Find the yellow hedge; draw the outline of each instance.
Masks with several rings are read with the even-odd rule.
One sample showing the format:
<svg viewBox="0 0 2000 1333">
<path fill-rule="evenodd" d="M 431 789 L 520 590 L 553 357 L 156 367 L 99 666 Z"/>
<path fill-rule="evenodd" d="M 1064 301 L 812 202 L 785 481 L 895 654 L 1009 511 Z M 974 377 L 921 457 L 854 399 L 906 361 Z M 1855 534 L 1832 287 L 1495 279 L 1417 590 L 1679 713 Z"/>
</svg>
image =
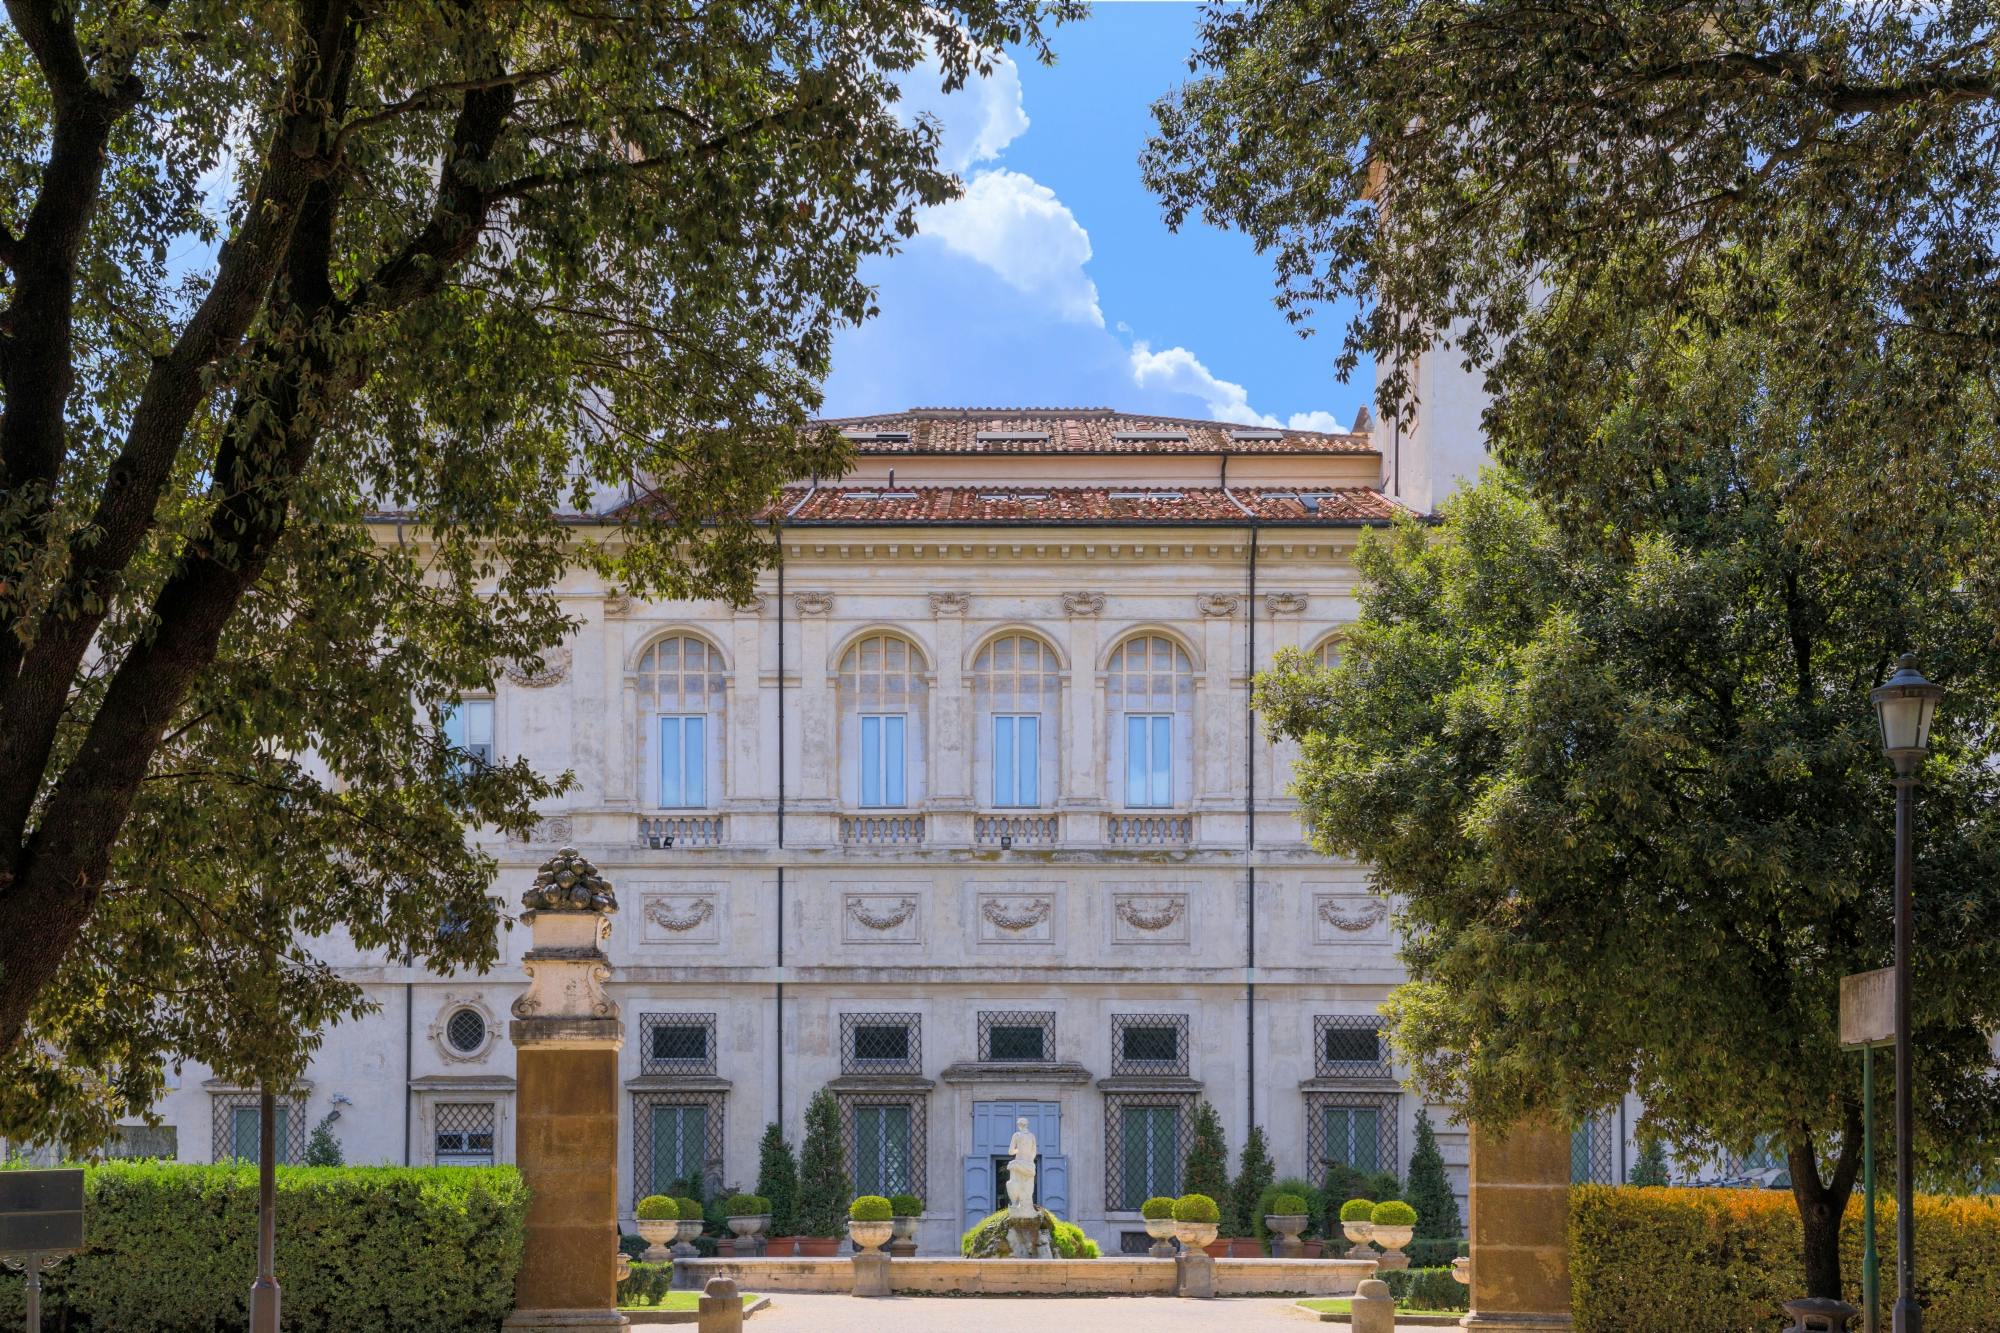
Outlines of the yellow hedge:
<svg viewBox="0 0 2000 1333">
<path fill-rule="evenodd" d="M 1802 1230 L 1790 1191 L 1577 1186 L 1571 1191 L 1570 1256 L 1574 1313 L 1578 1333 L 1769 1333 L 1787 1327 L 1779 1305 L 1803 1293 Z M 1959 1333 L 2000 1333 L 2000 1202 L 1987 1198 L 1919 1196 L 1915 1203 L 1918 1288 L 1929 1328 Z M 1843 1274 L 1848 1302 L 1860 1304 L 1861 1202 L 1858 1191 L 1842 1224 Z M 1878 1200 L 1878 1248 L 1881 1254 L 1884 1322 L 1895 1288 L 1893 1200 Z"/>
</svg>

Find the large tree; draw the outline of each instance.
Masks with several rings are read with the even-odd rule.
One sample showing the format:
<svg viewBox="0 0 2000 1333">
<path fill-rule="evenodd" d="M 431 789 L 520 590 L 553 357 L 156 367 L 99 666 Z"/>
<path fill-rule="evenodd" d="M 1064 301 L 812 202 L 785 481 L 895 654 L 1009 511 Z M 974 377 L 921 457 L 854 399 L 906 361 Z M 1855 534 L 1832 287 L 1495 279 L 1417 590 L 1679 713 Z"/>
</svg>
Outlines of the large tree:
<svg viewBox="0 0 2000 1333">
<path fill-rule="evenodd" d="M 227 1076 L 281 1078 L 298 1066 L 321 1023 L 362 1006 L 359 991 L 316 964 L 299 940 L 340 930 L 393 961 L 482 967 L 495 958 L 499 905 L 467 826 L 518 833 L 561 777 L 471 764 L 439 739 L 444 709 L 510 661 L 535 662 L 573 626 L 552 595 L 559 571 L 579 562 L 638 594 L 741 596 L 769 550 L 752 518 L 784 479 L 836 465 L 838 448 L 808 430 L 834 329 L 871 313 L 856 265 L 912 232 L 916 209 L 950 196 L 933 121 L 897 115 L 896 82 L 933 57 L 950 87 L 1068 10 L 1045 0 L 682 3 L 645 0 L 415 3 L 8 0 L 0 47 L 0 526 L 0 1132 L 89 1141 L 159 1091 L 163 1059 L 200 1058 Z M 581 542 L 564 519 L 638 479 L 659 493 L 612 542 Z M 382 544 L 364 520 L 382 509 L 405 525 Z"/>
</svg>

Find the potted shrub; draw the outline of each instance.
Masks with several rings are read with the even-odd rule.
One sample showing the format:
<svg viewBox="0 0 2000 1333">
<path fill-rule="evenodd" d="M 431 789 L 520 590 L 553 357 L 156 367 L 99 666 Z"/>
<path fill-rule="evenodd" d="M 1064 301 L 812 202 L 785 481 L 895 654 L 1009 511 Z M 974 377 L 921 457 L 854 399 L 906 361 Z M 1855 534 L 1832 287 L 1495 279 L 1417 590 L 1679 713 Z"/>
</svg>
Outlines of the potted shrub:
<svg viewBox="0 0 2000 1333">
<path fill-rule="evenodd" d="M 675 1251 L 677 1256 L 687 1258 L 697 1257 L 699 1253 L 693 1242 L 702 1235 L 705 1228 L 704 1208 L 701 1202 L 691 1197 L 681 1196 L 674 1199 L 678 1210 L 678 1230 Z"/>
<path fill-rule="evenodd" d="M 769 1123 L 760 1142 L 758 1173 L 754 1196 L 767 1201 L 769 1217 L 765 1230 L 767 1235 L 764 1253 L 768 1257 L 789 1257 L 795 1253 L 797 1237 L 798 1163 L 791 1143 L 785 1138 L 779 1124 Z"/>
<path fill-rule="evenodd" d="M 898 1246 L 910 1246 L 909 1253 L 913 1254 L 917 1226 L 925 1209 L 925 1203 L 920 1197 L 910 1194 L 898 1194 L 889 1197 L 895 1226 L 893 1241 Z"/>
<path fill-rule="evenodd" d="M 1184 1249 L 1204 1249 L 1216 1240 L 1221 1210 L 1212 1198 L 1201 1194 L 1187 1194 L 1176 1200 L 1174 1206 L 1177 1238 Z"/>
<path fill-rule="evenodd" d="M 1410 1204 L 1397 1200 L 1389 1200 L 1373 1206 L 1370 1217 L 1372 1240 L 1383 1247 L 1386 1252 L 1379 1261 L 1381 1269 L 1402 1269 L 1409 1267 L 1409 1259 L 1402 1249 L 1412 1238 L 1418 1214 Z"/>
<path fill-rule="evenodd" d="M 678 1233 L 679 1208 L 675 1200 L 665 1195 L 649 1195 L 639 1200 L 636 1207 L 638 1233 L 649 1243 L 644 1257 L 647 1262 L 661 1263 L 670 1262 L 673 1257 L 668 1247 L 675 1241 Z"/>
<path fill-rule="evenodd" d="M 877 1195 L 865 1195 L 854 1199 L 848 1208 L 847 1230 L 857 1253 L 871 1252 L 888 1242 L 894 1233 L 894 1214 L 890 1199 Z"/>
<path fill-rule="evenodd" d="M 852 1197 L 841 1136 L 838 1102 L 831 1091 L 823 1087 L 811 1100 L 806 1111 L 806 1128 L 801 1156 L 798 1198 L 798 1254 L 803 1257 L 830 1257 L 836 1254 L 845 1228 L 847 1201 Z"/>
<path fill-rule="evenodd" d="M 747 1242 L 754 1246 L 755 1240 L 770 1222 L 770 1206 L 768 1200 L 754 1194 L 734 1193 L 724 1201 L 727 1227 L 739 1243 Z"/>
<path fill-rule="evenodd" d="M 1351 1259 L 1374 1258 L 1374 1254 L 1368 1243 L 1372 1237 L 1372 1218 L 1375 1205 L 1372 1200 L 1361 1198 L 1347 1200 L 1342 1206 L 1339 1213 L 1341 1228 L 1345 1236 L 1352 1244 L 1346 1257 Z"/>
<path fill-rule="evenodd" d="M 1276 1256 L 1289 1258 L 1300 1257 L 1303 1249 L 1299 1236 L 1309 1223 L 1308 1202 L 1300 1195 L 1287 1193 L 1276 1196 L 1271 1205 L 1272 1211 L 1264 1216 L 1265 1226 L 1278 1237 L 1272 1249 Z"/>
<path fill-rule="evenodd" d="M 1157 1196 L 1143 1201 L 1140 1211 L 1148 1236 L 1155 1242 L 1148 1253 L 1155 1258 L 1171 1258 L 1174 1254 L 1173 1242 L 1178 1234 L 1174 1213 L 1175 1199 Z"/>
</svg>

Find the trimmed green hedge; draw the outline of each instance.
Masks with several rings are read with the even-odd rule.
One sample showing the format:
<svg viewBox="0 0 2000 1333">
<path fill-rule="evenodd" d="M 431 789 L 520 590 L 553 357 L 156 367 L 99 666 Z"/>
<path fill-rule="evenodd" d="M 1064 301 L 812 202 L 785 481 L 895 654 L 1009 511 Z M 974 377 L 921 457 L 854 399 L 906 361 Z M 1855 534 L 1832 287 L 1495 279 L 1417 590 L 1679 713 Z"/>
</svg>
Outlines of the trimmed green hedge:
<svg viewBox="0 0 2000 1333">
<path fill-rule="evenodd" d="M 1789 1191 L 1577 1186 L 1571 1190 L 1570 1257 L 1575 1322 L 1578 1333 L 1764 1333 L 1786 1327 L 1779 1304 L 1803 1294 L 1802 1229 Z M 1917 1285 L 1927 1327 L 1957 1333 L 2000 1333 L 2000 1199 L 1920 1196 L 1916 1200 Z M 1844 1299 L 1859 1306 L 1862 1202 L 1857 1191 L 1842 1225 Z M 1893 1198 L 1878 1198 L 1878 1234 L 1884 1294 L 1895 1292 Z"/>
<path fill-rule="evenodd" d="M 360 1329 L 390 1333 L 490 1333 L 511 1310 L 528 1194 L 515 1168 L 281 1167 L 278 1171 L 277 1266 L 287 1333 L 344 1333 Z M 44 1320 L 50 1328 L 146 1333 L 245 1328 L 248 1287 L 256 1272 L 257 1168 L 138 1162 L 89 1167 L 86 1174 L 86 1249 L 44 1276 Z M 21 1325 L 24 1315 L 22 1277 L 0 1270 L 0 1327 Z"/>
<path fill-rule="evenodd" d="M 1456 1280 L 1450 1268 L 1413 1268 L 1378 1272 L 1377 1277 L 1387 1282 L 1398 1309 L 1453 1311 L 1470 1309 L 1470 1288 Z"/>
</svg>

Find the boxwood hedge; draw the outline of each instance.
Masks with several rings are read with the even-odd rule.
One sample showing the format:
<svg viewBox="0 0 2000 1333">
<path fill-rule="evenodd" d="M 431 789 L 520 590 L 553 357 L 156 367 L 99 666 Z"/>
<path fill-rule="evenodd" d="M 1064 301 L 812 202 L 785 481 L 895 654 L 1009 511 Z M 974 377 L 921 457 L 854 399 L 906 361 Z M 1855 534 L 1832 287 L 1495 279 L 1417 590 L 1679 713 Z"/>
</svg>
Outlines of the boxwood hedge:
<svg viewBox="0 0 2000 1333">
<path fill-rule="evenodd" d="M 527 1191 L 515 1168 L 282 1167 L 277 1172 L 277 1267 L 287 1333 L 341 1333 L 361 1329 L 401 1333 L 490 1333 L 511 1309 L 523 1245 Z M 86 1247 L 44 1277 L 44 1317 L 47 1327 L 132 1333 L 244 1329 L 248 1289 L 256 1270 L 257 1168 L 137 1162 L 91 1166 L 86 1173 Z M 19 1326 L 24 1316 L 21 1276 L 0 1270 L 0 1327 Z"/>
</svg>

